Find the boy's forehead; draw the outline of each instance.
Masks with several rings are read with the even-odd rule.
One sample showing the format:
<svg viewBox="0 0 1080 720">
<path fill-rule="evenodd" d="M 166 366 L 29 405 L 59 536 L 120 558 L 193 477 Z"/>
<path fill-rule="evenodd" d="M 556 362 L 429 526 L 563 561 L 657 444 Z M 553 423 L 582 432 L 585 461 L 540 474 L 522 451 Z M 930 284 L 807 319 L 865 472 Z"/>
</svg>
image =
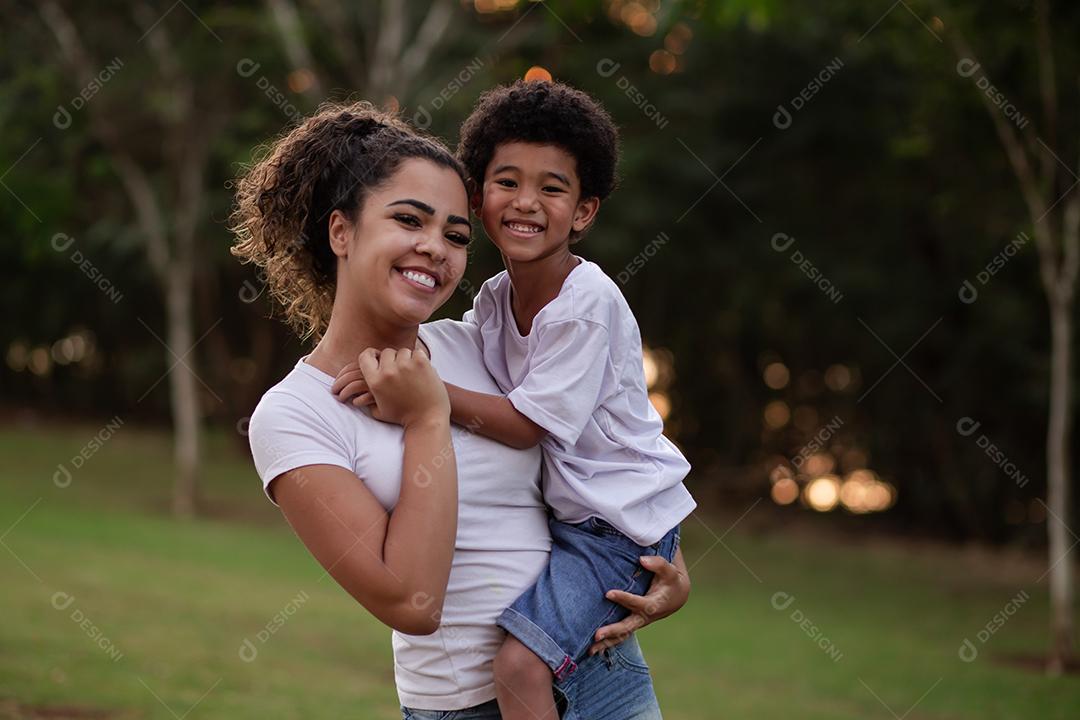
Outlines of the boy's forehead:
<svg viewBox="0 0 1080 720">
<path fill-rule="evenodd" d="M 501 143 L 497 145 L 488 166 L 488 172 L 496 172 L 509 166 L 525 173 L 554 172 L 567 175 L 577 181 L 576 160 L 572 154 L 560 146 L 553 144 L 514 141 Z"/>
</svg>

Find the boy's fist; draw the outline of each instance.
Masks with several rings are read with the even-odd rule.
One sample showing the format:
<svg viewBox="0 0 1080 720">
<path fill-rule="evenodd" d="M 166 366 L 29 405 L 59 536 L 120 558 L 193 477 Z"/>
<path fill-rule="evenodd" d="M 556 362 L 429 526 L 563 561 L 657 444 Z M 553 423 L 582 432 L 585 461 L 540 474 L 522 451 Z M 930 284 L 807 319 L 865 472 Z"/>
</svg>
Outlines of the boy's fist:
<svg viewBox="0 0 1080 720">
<path fill-rule="evenodd" d="M 374 400 L 357 360 L 346 365 L 338 374 L 331 391 L 341 402 L 350 403 L 357 407 L 361 407 L 373 404 Z"/>
<path fill-rule="evenodd" d="M 378 350 L 369 347 L 359 355 L 357 362 L 342 369 L 330 390 L 343 402 L 351 402 L 355 407 L 371 406 L 371 415 L 378 420 L 398 424 L 405 427 L 429 421 L 448 421 L 450 412 L 449 399 L 444 385 L 425 353 L 391 349 Z"/>
</svg>

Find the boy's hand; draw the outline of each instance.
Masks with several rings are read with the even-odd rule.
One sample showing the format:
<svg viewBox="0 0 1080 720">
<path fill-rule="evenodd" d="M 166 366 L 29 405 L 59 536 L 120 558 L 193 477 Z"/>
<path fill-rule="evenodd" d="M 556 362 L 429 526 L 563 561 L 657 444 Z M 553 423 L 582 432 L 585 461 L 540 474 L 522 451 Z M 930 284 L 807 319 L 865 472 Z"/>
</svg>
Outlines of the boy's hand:
<svg viewBox="0 0 1080 720">
<path fill-rule="evenodd" d="M 676 558 L 676 564 L 670 563 L 658 556 L 645 556 L 640 559 L 641 566 L 655 574 L 646 596 L 642 596 L 618 590 L 608 590 L 606 598 L 632 611 L 630 615 L 619 622 L 599 628 L 594 635 L 594 643 L 588 651 L 591 656 L 620 643 L 632 633 L 656 620 L 666 617 L 680 609 L 687 601 L 690 591 L 690 582 L 680 550 Z"/>
<path fill-rule="evenodd" d="M 449 422 L 450 404 L 445 386 L 425 354 L 407 349 L 382 349 L 367 348 L 358 357 L 358 372 L 368 388 L 350 401 L 355 405 L 362 404 L 371 405 L 371 416 L 380 421 L 401 425 L 407 430 L 411 427 L 427 426 Z M 348 380 L 339 376 L 332 389 L 340 384 L 342 393 L 356 379 Z M 365 400 L 364 395 L 369 395 L 371 400 Z"/>
<path fill-rule="evenodd" d="M 346 365 L 338 374 L 331 391 L 342 403 L 350 403 L 358 408 L 368 405 L 374 404 L 374 398 L 365 379 L 358 360 Z"/>
</svg>

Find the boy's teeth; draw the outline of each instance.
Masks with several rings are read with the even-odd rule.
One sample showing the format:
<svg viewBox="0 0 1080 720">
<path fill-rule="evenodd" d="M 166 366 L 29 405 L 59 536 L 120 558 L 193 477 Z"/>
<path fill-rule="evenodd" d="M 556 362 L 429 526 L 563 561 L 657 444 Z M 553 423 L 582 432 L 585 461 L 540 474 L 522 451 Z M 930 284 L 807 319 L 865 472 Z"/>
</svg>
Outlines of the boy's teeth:
<svg viewBox="0 0 1080 720">
<path fill-rule="evenodd" d="M 516 231 L 523 232 L 537 232 L 541 229 L 539 226 L 518 224 L 519 223 L 509 223 L 510 228 Z"/>
<path fill-rule="evenodd" d="M 403 271 L 403 275 L 407 278 L 432 288 L 435 286 L 435 282 L 434 278 L 425 274 L 409 271 Z"/>
</svg>

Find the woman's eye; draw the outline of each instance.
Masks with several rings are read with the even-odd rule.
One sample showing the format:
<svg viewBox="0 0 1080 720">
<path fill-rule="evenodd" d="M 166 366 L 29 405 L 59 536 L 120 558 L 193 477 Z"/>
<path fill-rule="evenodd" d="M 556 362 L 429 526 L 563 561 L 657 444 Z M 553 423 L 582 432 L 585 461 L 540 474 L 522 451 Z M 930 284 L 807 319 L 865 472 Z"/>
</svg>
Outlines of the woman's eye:
<svg viewBox="0 0 1080 720">
<path fill-rule="evenodd" d="M 448 233 L 445 238 L 458 245 L 465 246 L 471 242 L 471 237 L 458 233 Z"/>
<path fill-rule="evenodd" d="M 394 219 L 404 224 L 414 227 L 421 227 L 421 222 L 416 216 L 408 214 L 394 214 Z"/>
</svg>

